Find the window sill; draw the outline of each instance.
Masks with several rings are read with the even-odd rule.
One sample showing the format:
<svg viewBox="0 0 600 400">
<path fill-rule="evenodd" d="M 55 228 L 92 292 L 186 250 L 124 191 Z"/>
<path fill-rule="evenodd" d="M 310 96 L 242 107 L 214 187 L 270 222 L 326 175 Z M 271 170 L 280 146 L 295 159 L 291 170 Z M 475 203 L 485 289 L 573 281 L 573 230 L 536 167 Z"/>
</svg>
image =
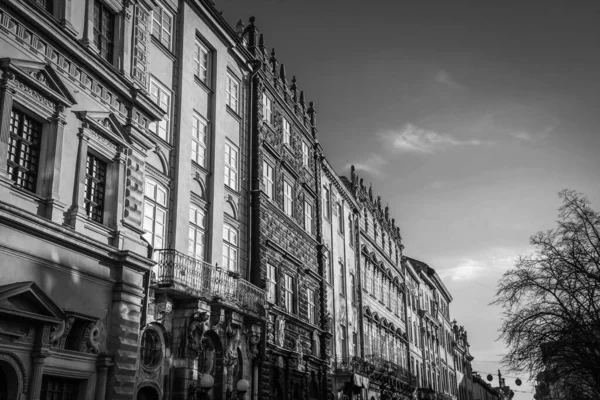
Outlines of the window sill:
<svg viewBox="0 0 600 400">
<path fill-rule="evenodd" d="M 161 41 L 152 34 L 151 35 L 151 39 L 152 43 L 156 45 L 168 58 L 170 58 L 172 62 L 176 62 L 176 58 L 175 56 L 170 49 L 165 46 Z"/>
<path fill-rule="evenodd" d="M 241 122 L 241 117 L 238 112 L 229 106 L 229 104 L 226 105 L 226 110 L 239 122 Z"/>
<path fill-rule="evenodd" d="M 194 74 L 194 79 L 197 84 L 209 94 L 213 94 L 213 90 L 210 87 L 208 83 L 202 81 L 198 76 L 199 75 Z"/>
</svg>

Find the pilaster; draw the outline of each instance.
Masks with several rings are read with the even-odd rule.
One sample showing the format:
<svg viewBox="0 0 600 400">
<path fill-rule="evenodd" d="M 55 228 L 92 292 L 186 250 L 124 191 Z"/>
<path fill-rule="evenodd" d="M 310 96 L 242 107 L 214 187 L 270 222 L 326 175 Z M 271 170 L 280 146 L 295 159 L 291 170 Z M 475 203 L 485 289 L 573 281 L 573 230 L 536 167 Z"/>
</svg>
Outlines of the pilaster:
<svg viewBox="0 0 600 400">
<path fill-rule="evenodd" d="M 78 149 L 76 163 L 76 168 L 72 204 L 67 213 L 68 214 L 66 223 L 77 230 L 83 229 L 82 224 L 87 218 L 84 210 L 85 178 L 89 136 L 85 133 L 86 125 L 84 124 L 77 136 L 79 139 Z"/>
</svg>

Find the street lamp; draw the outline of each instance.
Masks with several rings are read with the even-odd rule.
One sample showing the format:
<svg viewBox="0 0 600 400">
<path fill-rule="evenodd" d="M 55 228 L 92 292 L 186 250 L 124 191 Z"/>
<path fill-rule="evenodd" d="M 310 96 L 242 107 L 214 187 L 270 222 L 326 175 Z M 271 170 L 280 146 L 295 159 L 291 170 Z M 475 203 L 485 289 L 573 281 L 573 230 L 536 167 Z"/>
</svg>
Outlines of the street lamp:
<svg viewBox="0 0 600 400">
<path fill-rule="evenodd" d="M 199 382 L 198 386 L 200 390 L 202 393 L 206 393 L 211 390 L 214 385 L 214 378 L 209 374 L 202 374 L 199 380 Z"/>
<path fill-rule="evenodd" d="M 248 390 L 250 388 L 250 384 L 248 380 L 244 379 L 241 379 L 237 382 L 236 387 L 237 391 L 243 396 Z"/>
</svg>

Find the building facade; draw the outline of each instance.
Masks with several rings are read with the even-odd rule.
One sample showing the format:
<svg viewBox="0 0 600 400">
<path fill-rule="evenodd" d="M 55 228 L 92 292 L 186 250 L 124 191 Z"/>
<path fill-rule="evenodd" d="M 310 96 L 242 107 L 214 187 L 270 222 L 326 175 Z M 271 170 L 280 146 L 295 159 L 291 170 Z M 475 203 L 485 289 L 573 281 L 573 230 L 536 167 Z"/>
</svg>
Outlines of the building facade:
<svg viewBox="0 0 600 400">
<path fill-rule="evenodd" d="M 333 373 L 335 393 L 339 399 L 346 395 L 349 400 L 365 387 L 364 383 L 365 377 L 359 369 L 362 358 L 361 343 L 360 293 L 358 289 L 358 267 L 357 258 L 359 254 L 357 222 L 359 215 L 359 208 L 358 204 L 326 159 L 321 159 L 322 210 L 321 219 L 322 223 L 325 271 L 327 310 L 330 310 L 333 322 L 333 347 L 332 351 L 334 364 Z"/>
<path fill-rule="evenodd" d="M 265 291 L 251 284 L 249 241 L 249 83 L 251 57 L 210 1 L 142 1 L 88 0 L 8 1 L 1 4 L 0 39 L 2 79 L 0 86 L 0 194 L 3 273 L 0 278 L 0 291 L 3 301 L 0 346 L 2 381 L 11 383 L 2 389 L 6 398 L 94 398 L 98 399 L 225 398 L 240 389 L 248 396 L 259 390 L 254 375 L 264 316 Z"/>
<path fill-rule="evenodd" d="M 363 398 L 374 399 L 410 398 L 416 387 L 416 378 L 410 371 L 408 363 L 409 350 L 405 306 L 405 272 L 401 263 L 403 247 L 399 228 L 391 217 L 388 205 L 383 208 L 381 198 L 373 195 L 372 187 L 367 188 L 352 167 L 350 179 L 342 178 L 361 207 L 361 217 L 357 222 L 359 234 L 358 243 L 360 249 L 359 268 L 360 283 L 358 288 L 362 310 L 362 367 L 359 371 L 367 376 L 369 383 L 364 385 Z"/>
<path fill-rule="evenodd" d="M 259 375 L 259 398 L 324 398 L 333 391 L 329 362 L 332 346 L 332 318 L 327 306 L 324 273 L 324 256 L 320 218 L 321 152 L 317 144 L 316 113 L 312 104 L 306 104 L 303 92 L 299 90 L 295 77 L 288 83 L 285 66 L 278 62 L 274 50 L 267 52 L 264 39 L 251 18 L 248 26 L 238 25 L 244 44 L 255 60 L 252 84 L 251 166 L 253 243 L 253 279 L 266 289 L 268 306 L 264 354 Z"/>
</svg>

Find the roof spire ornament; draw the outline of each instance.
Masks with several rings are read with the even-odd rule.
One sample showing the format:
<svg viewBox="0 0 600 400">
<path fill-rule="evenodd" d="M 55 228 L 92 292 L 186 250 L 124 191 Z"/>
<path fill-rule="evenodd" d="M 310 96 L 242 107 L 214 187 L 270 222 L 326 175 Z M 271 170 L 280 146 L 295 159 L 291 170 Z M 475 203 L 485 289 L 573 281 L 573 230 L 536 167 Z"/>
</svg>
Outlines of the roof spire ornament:
<svg viewBox="0 0 600 400">
<path fill-rule="evenodd" d="M 386 204 L 384 215 L 385 215 L 385 218 L 388 222 L 389 220 L 389 204 Z"/>
<path fill-rule="evenodd" d="M 281 81 L 286 85 L 287 84 L 287 80 L 286 73 L 285 64 L 281 63 L 280 66 L 280 73 L 279 73 Z"/>
<path fill-rule="evenodd" d="M 373 195 L 372 184 L 370 181 L 370 184 L 368 192 L 370 201 L 373 202 Z"/>
<path fill-rule="evenodd" d="M 263 55 L 265 58 L 266 56 L 266 51 L 264 39 L 264 35 L 262 34 L 260 34 L 259 39 L 259 43 L 258 45 L 259 49 Z"/>
<path fill-rule="evenodd" d="M 296 104 L 298 101 L 298 90 L 296 76 L 294 75 L 292 79 L 292 85 L 291 83 L 290 89 L 292 93 L 292 99 Z"/>
<path fill-rule="evenodd" d="M 271 55 L 269 62 L 271 63 L 272 67 L 272 72 L 275 76 L 276 79 L 277 77 L 277 62 L 276 53 L 274 48 L 272 48 Z"/>
</svg>

